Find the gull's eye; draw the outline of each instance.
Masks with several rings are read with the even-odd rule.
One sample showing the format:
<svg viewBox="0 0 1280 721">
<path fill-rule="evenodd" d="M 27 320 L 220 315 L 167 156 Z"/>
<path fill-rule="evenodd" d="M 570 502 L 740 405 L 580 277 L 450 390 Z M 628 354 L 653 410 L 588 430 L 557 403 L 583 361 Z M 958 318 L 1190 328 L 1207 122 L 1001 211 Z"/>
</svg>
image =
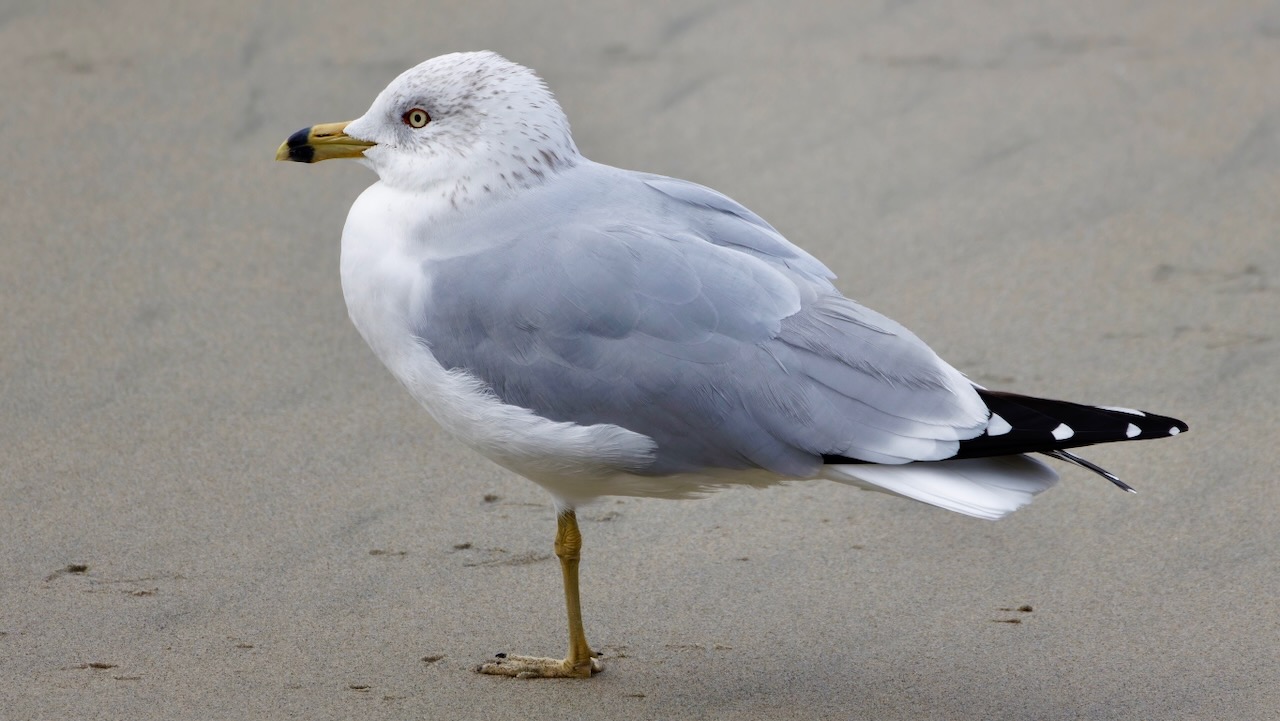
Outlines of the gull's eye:
<svg viewBox="0 0 1280 721">
<path fill-rule="evenodd" d="M 402 117 L 403 121 L 408 125 L 416 129 L 424 127 L 430 120 L 428 113 L 424 110 L 420 108 L 413 108 L 405 113 Z"/>
</svg>

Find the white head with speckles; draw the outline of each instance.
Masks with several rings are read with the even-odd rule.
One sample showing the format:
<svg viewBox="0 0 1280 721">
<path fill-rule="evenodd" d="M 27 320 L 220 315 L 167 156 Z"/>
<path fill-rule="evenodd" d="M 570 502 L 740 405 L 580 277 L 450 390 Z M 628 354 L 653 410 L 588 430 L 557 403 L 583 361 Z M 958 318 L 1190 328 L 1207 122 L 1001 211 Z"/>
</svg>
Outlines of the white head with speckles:
<svg viewBox="0 0 1280 721">
<path fill-rule="evenodd" d="M 428 60 L 401 74 L 376 98 L 369 110 L 344 128 L 349 137 L 374 143 L 358 159 L 377 173 L 385 185 L 408 192 L 437 192 L 456 206 L 465 201 L 539 184 L 544 178 L 577 163 L 581 158 L 571 136 L 568 121 L 551 92 L 533 71 L 488 51 L 449 54 Z"/>
</svg>

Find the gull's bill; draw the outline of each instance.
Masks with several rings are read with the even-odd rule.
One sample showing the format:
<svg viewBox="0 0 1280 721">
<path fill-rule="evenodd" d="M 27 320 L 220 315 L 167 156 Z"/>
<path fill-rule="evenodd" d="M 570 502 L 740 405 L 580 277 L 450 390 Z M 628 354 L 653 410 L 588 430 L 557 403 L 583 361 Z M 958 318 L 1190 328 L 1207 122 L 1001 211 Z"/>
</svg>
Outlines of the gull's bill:
<svg viewBox="0 0 1280 721">
<path fill-rule="evenodd" d="M 276 160 L 312 163 L 330 159 L 360 157 L 373 143 L 349 137 L 345 132 L 348 122 L 315 125 L 295 132 L 277 149 Z"/>
</svg>

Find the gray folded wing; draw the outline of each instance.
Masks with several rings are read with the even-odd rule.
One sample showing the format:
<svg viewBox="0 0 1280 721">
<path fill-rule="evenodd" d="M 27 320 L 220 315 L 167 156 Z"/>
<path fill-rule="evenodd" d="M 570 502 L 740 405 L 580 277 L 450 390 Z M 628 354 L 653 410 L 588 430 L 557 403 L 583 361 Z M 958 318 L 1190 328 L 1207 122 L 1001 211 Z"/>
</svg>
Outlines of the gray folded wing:
<svg viewBox="0 0 1280 721">
<path fill-rule="evenodd" d="M 839 295 L 829 283 L 830 271 L 746 209 L 712 190 L 673 179 L 627 173 L 603 178 L 589 205 L 518 223 L 511 217 L 490 218 L 484 232 L 511 234 L 477 252 L 431 261 L 430 280 L 413 307 L 414 330 L 446 368 L 464 369 L 486 382 L 500 399 L 556 421 L 614 424 L 651 437 L 658 447 L 651 474 L 760 467 L 790 477 L 813 477 L 826 453 L 886 464 L 952 456 L 959 440 L 981 434 L 988 413 L 969 383 L 902 326 Z"/>
</svg>

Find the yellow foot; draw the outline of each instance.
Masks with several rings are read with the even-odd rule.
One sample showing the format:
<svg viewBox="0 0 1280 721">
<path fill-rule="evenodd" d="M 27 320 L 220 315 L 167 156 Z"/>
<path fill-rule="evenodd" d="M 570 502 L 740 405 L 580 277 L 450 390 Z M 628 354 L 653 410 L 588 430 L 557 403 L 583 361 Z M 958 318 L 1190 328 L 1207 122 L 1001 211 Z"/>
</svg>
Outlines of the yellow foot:
<svg viewBox="0 0 1280 721">
<path fill-rule="evenodd" d="M 592 675 L 603 671 L 603 665 L 599 658 L 593 657 L 576 663 L 566 660 L 515 655 L 497 654 L 493 660 L 480 665 L 475 669 L 478 673 L 510 676 L 518 678 L 588 678 Z"/>
</svg>

